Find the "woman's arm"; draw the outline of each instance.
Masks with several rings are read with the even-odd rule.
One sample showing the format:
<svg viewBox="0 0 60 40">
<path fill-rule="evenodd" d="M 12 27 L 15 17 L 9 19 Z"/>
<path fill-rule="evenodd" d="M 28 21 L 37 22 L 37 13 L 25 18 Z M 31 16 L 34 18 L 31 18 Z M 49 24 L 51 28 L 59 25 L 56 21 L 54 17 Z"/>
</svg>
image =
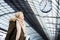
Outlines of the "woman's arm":
<svg viewBox="0 0 60 40">
<path fill-rule="evenodd" d="M 16 20 L 16 27 L 17 29 L 16 40 L 19 40 L 21 33 L 21 27 L 19 23 L 20 22 Z"/>
<path fill-rule="evenodd" d="M 17 12 L 17 14 L 15 15 L 17 19 L 16 21 L 17 27 L 16 25 L 17 29 L 16 40 L 18 40 L 20 37 L 21 32 L 21 28 L 22 28 L 24 33 L 25 33 L 25 25 L 24 20 L 24 16 L 22 12 Z"/>
</svg>

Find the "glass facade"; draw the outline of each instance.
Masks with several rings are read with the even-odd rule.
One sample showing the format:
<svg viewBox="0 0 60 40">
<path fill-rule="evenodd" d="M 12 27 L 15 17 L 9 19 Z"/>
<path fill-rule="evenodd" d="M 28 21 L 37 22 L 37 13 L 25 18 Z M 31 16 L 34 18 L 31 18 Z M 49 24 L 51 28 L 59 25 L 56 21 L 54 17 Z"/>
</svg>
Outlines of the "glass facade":
<svg viewBox="0 0 60 40">
<path fill-rule="evenodd" d="M 60 11 L 59 8 L 60 10 L 60 4 L 59 6 L 60 3 L 58 3 L 58 0 L 53 0 L 55 1 L 51 0 L 26 0 L 24 1 L 28 1 L 29 4 L 31 8 L 36 16 L 44 31 L 47 36 L 50 40 L 55 40 L 56 33 L 57 35 L 59 30 L 60 26 L 59 28 L 60 24 L 60 20 L 59 22 L 60 18 L 60 13 L 59 15 Z M 15 6 L 10 3 L 9 4 L 11 4 L 12 6 L 11 8 L 10 5 L 8 5 L 8 2 L 7 4 L 4 0 L 0 0 L 0 28 L 6 30 L 8 30 L 9 24 L 9 19 L 15 15 L 16 10 L 14 9 L 16 9 Z M 30 35 L 30 40 L 43 40 L 41 36 L 39 36 L 39 34 L 28 24 L 25 20 L 26 27 L 26 31 L 27 35 Z M 0 34 L 3 34 L 1 33 L 2 31 L 3 30 L 1 30 Z M 0 39 L 2 40 L 1 37 L 0 35 Z M 6 36 L 7 31 L 5 34 Z M 59 0 L 59 2 L 60 2 L 60 1 Z M 3 32 L 4 32 L 5 31 L 3 31 Z M 4 37 L 5 37 L 5 36 L 4 35 Z"/>
<path fill-rule="evenodd" d="M 58 0 L 53 0 L 55 1 L 51 0 L 28 0 L 29 3 L 32 9 L 36 15 L 37 18 L 42 26 L 42 27 L 45 31 L 46 35 L 51 39 L 49 40 L 55 40 L 55 36 L 57 35 L 55 35 L 58 31 L 56 30 L 59 30 L 59 24 L 60 26 L 59 18 L 60 20 L 59 16 L 60 14 L 58 13 L 59 11 L 58 12 L 59 8 L 58 10 L 59 7 Z"/>
</svg>

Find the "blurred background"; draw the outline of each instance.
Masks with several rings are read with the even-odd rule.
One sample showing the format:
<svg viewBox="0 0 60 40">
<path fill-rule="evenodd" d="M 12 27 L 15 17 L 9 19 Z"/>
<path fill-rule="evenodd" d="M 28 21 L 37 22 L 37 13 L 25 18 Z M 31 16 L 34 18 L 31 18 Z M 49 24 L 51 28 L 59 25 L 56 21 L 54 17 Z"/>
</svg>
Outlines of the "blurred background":
<svg viewBox="0 0 60 40">
<path fill-rule="evenodd" d="M 45 33 L 42 34 L 46 34 L 46 36 L 49 38 L 49 40 L 55 40 L 55 38 L 57 38 L 58 35 L 59 34 L 59 31 L 60 29 L 59 28 L 60 28 L 60 21 L 59 20 L 60 20 L 60 5 L 59 5 L 60 3 L 59 3 L 60 2 L 59 0 L 55 0 L 53 1 L 53 0 L 23 0 L 19 2 L 23 2 L 23 1 L 28 2 L 28 3 L 30 6 L 33 12 L 33 11 L 37 19 L 37 18 L 43 30 L 44 30 Z M 15 15 L 15 12 L 17 12 L 18 11 L 18 9 L 16 9 L 16 6 L 14 6 L 14 4 L 12 4 L 12 1 L 9 0 L 0 0 L 0 40 L 5 40 L 6 34 L 7 34 L 8 28 L 9 27 L 9 19 Z M 25 25 L 26 25 L 26 33 L 28 36 L 30 36 L 30 40 L 46 40 L 46 39 L 43 39 L 43 37 L 42 36 L 40 36 L 41 34 L 39 34 L 39 32 L 36 32 L 36 30 L 30 26 L 30 25 L 27 23 L 28 21 L 25 21 Z M 13 0 L 14 3 L 17 4 L 18 2 L 15 2 L 15 0 Z M 20 5 L 17 5 L 18 7 L 19 8 Z M 23 7 L 25 7 L 24 5 Z M 36 28 L 37 28 L 37 25 Z M 22 4 L 23 5 L 23 4 Z M 27 10 L 26 10 L 27 11 Z M 45 37 L 45 36 L 44 37 Z"/>
</svg>

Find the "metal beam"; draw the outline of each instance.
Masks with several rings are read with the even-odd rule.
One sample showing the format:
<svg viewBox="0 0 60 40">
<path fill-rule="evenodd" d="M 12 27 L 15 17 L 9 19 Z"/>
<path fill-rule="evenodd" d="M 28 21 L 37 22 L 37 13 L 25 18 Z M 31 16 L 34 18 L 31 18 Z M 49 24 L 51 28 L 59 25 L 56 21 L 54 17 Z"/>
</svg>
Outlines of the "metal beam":
<svg viewBox="0 0 60 40">
<path fill-rule="evenodd" d="M 6 32 L 8 31 L 2 28 L 0 28 L 0 30 L 2 30 Z"/>
</svg>

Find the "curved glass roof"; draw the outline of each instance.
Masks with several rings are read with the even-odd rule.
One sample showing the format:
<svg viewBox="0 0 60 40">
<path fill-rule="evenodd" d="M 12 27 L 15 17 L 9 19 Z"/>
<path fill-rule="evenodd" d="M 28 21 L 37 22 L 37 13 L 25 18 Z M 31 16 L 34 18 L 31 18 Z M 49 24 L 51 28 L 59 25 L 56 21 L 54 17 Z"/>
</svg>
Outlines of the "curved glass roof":
<svg viewBox="0 0 60 40">
<path fill-rule="evenodd" d="M 46 35 L 49 36 L 50 40 L 56 40 L 54 39 L 56 35 L 55 36 L 56 30 L 56 29 L 59 25 L 59 21 L 58 20 L 60 19 L 57 19 L 59 15 L 58 11 L 56 10 L 58 10 L 57 5 L 58 7 L 58 4 L 56 0 L 52 1 L 54 0 L 28 0 L 29 3 L 32 9 L 36 15 L 37 18 L 45 31 Z M 49 12 L 49 10 L 50 10 L 50 11 Z M 57 16 L 57 14 L 58 14 L 58 15 Z"/>
</svg>

